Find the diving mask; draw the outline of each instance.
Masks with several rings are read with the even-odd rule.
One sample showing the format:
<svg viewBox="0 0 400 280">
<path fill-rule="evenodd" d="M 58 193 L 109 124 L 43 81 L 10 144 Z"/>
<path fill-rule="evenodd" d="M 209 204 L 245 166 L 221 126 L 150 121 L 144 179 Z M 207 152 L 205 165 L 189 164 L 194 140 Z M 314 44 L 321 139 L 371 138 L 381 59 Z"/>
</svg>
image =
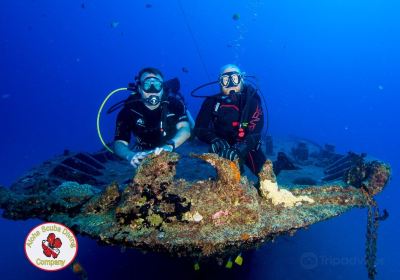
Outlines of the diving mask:
<svg viewBox="0 0 400 280">
<path fill-rule="evenodd" d="M 242 77 L 241 79 L 241 74 L 237 72 L 228 72 L 220 75 L 219 81 L 221 86 L 226 87 L 224 88 L 234 87 L 240 84 Z"/>
<path fill-rule="evenodd" d="M 147 93 L 158 93 L 162 90 L 163 86 L 163 82 L 159 79 L 155 77 L 151 77 L 144 79 L 141 83 L 142 89 Z"/>
</svg>

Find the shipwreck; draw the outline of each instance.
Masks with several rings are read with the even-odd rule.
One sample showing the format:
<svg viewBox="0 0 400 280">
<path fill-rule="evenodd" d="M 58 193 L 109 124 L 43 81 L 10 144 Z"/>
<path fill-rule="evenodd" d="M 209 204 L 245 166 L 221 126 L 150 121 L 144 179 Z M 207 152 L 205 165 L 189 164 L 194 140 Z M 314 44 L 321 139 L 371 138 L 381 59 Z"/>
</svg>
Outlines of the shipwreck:
<svg viewBox="0 0 400 280">
<path fill-rule="evenodd" d="M 244 250 L 255 248 L 281 235 L 292 234 L 315 223 L 337 216 L 355 207 L 365 207 L 369 209 L 369 221 L 367 235 L 367 265 L 370 278 L 375 276 L 376 232 L 380 217 L 373 197 L 384 189 L 390 177 L 390 167 L 386 164 L 366 156 L 353 153 L 342 155 L 335 152 L 332 146 L 321 147 L 311 142 L 297 139 L 280 141 L 276 155 L 271 147 L 267 147 L 268 158 L 283 157 L 288 161 L 277 170 L 272 161 L 267 160 L 257 178 L 241 174 L 238 162 L 233 162 L 205 152 L 204 148 L 194 143 L 188 143 L 181 154 L 164 152 L 158 156 L 152 155 L 145 159 L 136 172 L 124 161 L 105 151 L 94 153 L 74 153 L 67 151 L 33 169 L 8 188 L 0 187 L 0 206 L 3 210 L 3 217 L 13 220 L 35 218 L 64 224 L 77 233 L 91 237 L 102 243 L 167 253 L 176 256 L 192 258 L 198 260 L 213 258 L 220 259 L 239 254 Z"/>
</svg>

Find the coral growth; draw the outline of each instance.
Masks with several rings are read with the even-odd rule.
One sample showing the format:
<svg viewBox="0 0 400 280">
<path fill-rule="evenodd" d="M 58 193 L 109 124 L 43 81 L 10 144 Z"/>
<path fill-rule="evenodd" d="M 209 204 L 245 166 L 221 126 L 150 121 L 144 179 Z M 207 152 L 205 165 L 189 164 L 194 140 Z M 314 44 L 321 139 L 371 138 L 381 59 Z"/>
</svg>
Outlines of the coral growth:
<svg viewBox="0 0 400 280">
<path fill-rule="evenodd" d="M 18 193 L 0 187 L 0 206 L 4 209 L 3 216 L 12 219 L 23 219 L 34 217 L 62 223 L 83 234 L 88 235 L 106 244 L 116 244 L 148 250 L 161 251 L 180 256 L 189 256 L 197 258 L 227 255 L 237 255 L 240 251 L 257 246 L 281 234 L 289 233 L 312 224 L 338 215 L 356 206 L 368 206 L 370 202 L 366 197 L 364 189 L 371 190 L 371 195 L 379 192 L 387 182 L 390 173 L 388 167 L 380 163 L 369 165 L 369 174 L 360 181 L 364 187 L 360 188 L 337 186 L 317 186 L 287 190 L 278 186 L 271 161 L 267 161 L 259 175 L 261 197 L 256 189 L 246 176 L 241 176 L 237 163 L 221 158 L 214 154 L 192 155 L 216 167 L 217 179 L 210 178 L 194 181 L 175 178 L 179 156 L 175 153 L 162 152 L 159 156 L 152 155 L 145 159 L 133 179 L 126 185 L 112 183 L 100 193 L 98 188 L 76 183 L 70 183 L 54 186 L 49 192 L 37 193 Z M 113 161 L 108 168 L 113 169 L 121 163 Z M 353 178 L 362 178 L 353 172 Z M 184 168 L 200 168 L 188 165 Z M 106 159 L 102 165 L 107 166 Z"/>
<path fill-rule="evenodd" d="M 194 222 L 199 223 L 202 219 L 203 221 L 203 216 L 197 211 L 193 213 L 192 212 L 188 212 L 184 213 L 183 218 L 183 220 L 191 222 Z"/>
<path fill-rule="evenodd" d="M 80 205 L 86 202 L 96 194 L 100 192 L 100 190 L 89 185 L 85 184 L 81 185 L 75 182 L 65 182 L 51 192 L 50 196 L 52 197 L 53 201 L 63 207 L 68 208 L 72 208 Z"/>
<path fill-rule="evenodd" d="M 112 183 L 111 185 L 107 187 L 103 193 L 99 196 L 97 196 L 86 204 L 84 212 L 89 213 L 100 213 L 105 212 L 112 208 L 117 202 L 120 198 L 120 194 L 118 184 L 116 183 Z"/>
<path fill-rule="evenodd" d="M 261 196 L 272 202 L 272 204 L 276 206 L 280 205 L 291 208 L 291 207 L 300 205 L 304 202 L 310 203 L 314 203 L 313 199 L 307 196 L 297 196 L 293 195 L 290 191 L 283 189 L 279 189 L 273 170 L 272 161 L 267 160 L 262 169 L 259 176 L 260 178 L 260 192 Z"/>
<path fill-rule="evenodd" d="M 229 213 L 229 211 L 227 210 L 220 210 L 212 215 L 212 219 L 215 225 L 220 226 L 218 225 L 223 225 L 226 221 L 227 220 L 226 217 L 228 217 Z"/>
<path fill-rule="evenodd" d="M 314 203 L 313 199 L 307 196 L 297 196 L 293 195 L 290 191 L 283 189 L 279 189 L 277 182 L 273 182 L 270 180 L 264 180 L 260 182 L 260 192 L 263 197 L 271 201 L 273 205 L 277 206 L 278 205 L 282 205 L 285 207 L 290 207 L 302 205 L 303 202 Z"/>
</svg>

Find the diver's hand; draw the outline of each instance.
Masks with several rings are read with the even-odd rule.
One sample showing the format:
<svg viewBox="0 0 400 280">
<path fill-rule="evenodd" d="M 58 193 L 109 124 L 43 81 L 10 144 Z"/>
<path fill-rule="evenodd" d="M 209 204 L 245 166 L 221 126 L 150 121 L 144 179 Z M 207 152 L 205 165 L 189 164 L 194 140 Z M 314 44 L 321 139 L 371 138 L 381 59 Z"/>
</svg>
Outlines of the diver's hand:
<svg viewBox="0 0 400 280">
<path fill-rule="evenodd" d="M 156 149 L 154 151 L 155 155 L 159 155 L 162 151 L 171 152 L 173 151 L 173 146 L 168 144 L 165 145 L 164 145 L 161 147 L 154 148 Z"/>
<path fill-rule="evenodd" d="M 134 154 L 131 159 L 127 159 L 129 160 L 131 165 L 135 168 L 137 168 L 140 164 L 143 159 L 151 153 L 148 152 L 138 152 Z"/>
<path fill-rule="evenodd" d="M 219 156 L 227 159 L 233 161 L 240 158 L 240 154 L 238 150 L 234 148 L 230 147 L 226 149 L 224 149 L 218 153 Z"/>
<path fill-rule="evenodd" d="M 210 152 L 218 154 L 224 150 L 224 149 L 228 149 L 230 147 L 229 143 L 225 140 L 220 138 L 215 138 L 215 139 L 211 141 L 210 150 Z"/>
<path fill-rule="evenodd" d="M 238 151 L 238 152 L 242 158 L 245 158 L 249 150 L 249 149 L 248 145 L 246 141 L 241 141 L 243 142 L 238 142 L 232 146 Z"/>
</svg>

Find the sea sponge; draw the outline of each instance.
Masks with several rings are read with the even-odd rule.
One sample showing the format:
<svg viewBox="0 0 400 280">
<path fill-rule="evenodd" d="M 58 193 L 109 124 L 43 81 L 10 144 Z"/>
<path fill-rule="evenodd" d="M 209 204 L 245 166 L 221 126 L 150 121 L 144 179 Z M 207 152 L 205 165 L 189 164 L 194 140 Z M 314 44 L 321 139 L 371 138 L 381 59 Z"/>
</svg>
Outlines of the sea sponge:
<svg viewBox="0 0 400 280">
<path fill-rule="evenodd" d="M 51 196 L 53 203 L 60 205 L 66 208 L 72 208 L 82 204 L 88 200 L 96 194 L 100 192 L 100 190 L 87 184 L 80 184 L 73 182 L 68 181 L 63 183 L 51 192 L 50 196 Z"/>
<path fill-rule="evenodd" d="M 193 213 L 189 212 L 184 213 L 183 218 L 183 220 L 188 221 L 199 223 L 203 218 L 203 216 L 197 211 Z"/>
<path fill-rule="evenodd" d="M 156 227 L 160 226 L 162 224 L 163 220 L 161 216 L 157 214 L 153 214 L 149 216 L 148 215 L 147 220 L 151 226 Z"/>
<path fill-rule="evenodd" d="M 302 202 L 314 203 L 314 200 L 307 196 L 297 196 L 293 195 L 290 191 L 283 189 L 279 189 L 277 182 L 273 182 L 272 180 L 267 179 L 260 182 L 260 190 L 261 196 L 272 201 L 272 204 L 276 206 L 278 205 L 282 205 L 286 208 L 290 208 L 294 206 L 302 205 Z"/>
<path fill-rule="evenodd" d="M 212 219 L 215 225 L 221 225 L 225 223 L 228 215 L 230 214 L 228 210 L 220 210 L 212 215 Z"/>
</svg>

